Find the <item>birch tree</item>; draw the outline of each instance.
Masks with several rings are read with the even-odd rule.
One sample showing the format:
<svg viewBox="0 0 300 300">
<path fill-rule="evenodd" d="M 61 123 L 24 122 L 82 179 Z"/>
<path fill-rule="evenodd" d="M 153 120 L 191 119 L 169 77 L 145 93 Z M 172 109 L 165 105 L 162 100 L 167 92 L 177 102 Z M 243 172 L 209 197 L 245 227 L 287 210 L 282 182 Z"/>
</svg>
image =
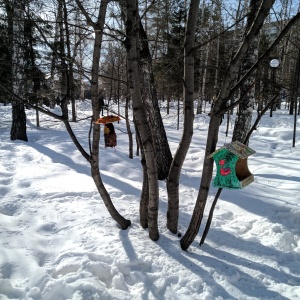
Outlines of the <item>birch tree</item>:
<svg viewBox="0 0 300 300">
<path fill-rule="evenodd" d="M 145 163 L 147 171 L 148 197 L 148 212 L 147 216 L 148 220 L 147 224 L 150 238 L 155 241 L 159 239 L 158 224 L 158 210 L 159 196 L 158 175 L 155 154 L 154 144 L 144 108 L 142 100 L 140 79 L 139 56 L 139 24 L 138 5 L 137 1 L 126 0 L 126 7 L 122 6 L 125 17 L 126 38 L 125 45 L 127 53 L 127 60 L 128 72 L 129 86 L 131 94 L 135 124 L 139 134 L 141 146 L 145 157 Z"/>
<path fill-rule="evenodd" d="M 154 77 L 151 53 L 150 52 L 147 34 L 143 27 L 141 20 L 139 26 L 139 31 L 141 44 L 140 59 L 140 68 L 142 99 L 145 106 L 145 110 L 155 149 L 155 156 L 157 164 L 158 178 L 159 180 L 163 180 L 167 178 L 169 172 L 172 159 L 172 155 L 169 146 L 165 129 L 162 120 L 160 112 L 155 81 Z"/>
<path fill-rule="evenodd" d="M 11 89 L 0 83 L 0 89 L 9 95 L 13 97 L 14 101 L 19 107 L 23 107 L 25 102 L 30 107 L 38 111 L 48 115 L 64 123 L 66 129 L 75 145 L 83 156 L 89 163 L 91 167 L 91 175 L 107 209 L 114 220 L 119 224 L 122 229 L 126 229 L 131 223 L 130 221 L 121 216 L 114 206 L 101 178 L 99 167 L 99 151 L 100 129 L 100 125 L 94 123 L 99 118 L 100 112 L 98 94 L 98 85 L 100 54 L 101 50 L 107 7 L 109 0 L 102 0 L 98 10 L 98 14 L 93 21 L 89 14 L 85 9 L 80 1 L 78 0 L 76 2 L 86 19 L 87 24 L 94 30 L 94 36 L 93 55 L 91 76 L 92 90 L 92 106 L 91 131 L 89 145 L 89 153 L 82 147 L 73 131 L 69 122 L 68 117 L 63 109 L 61 115 L 56 114 L 37 105 L 27 101 L 22 90 L 19 90 L 22 83 L 23 75 L 23 69 L 18 69 L 23 65 L 22 62 L 23 57 L 22 52 L 15 51 L 15 60 L 18 64 L 13 65 L 16 70 L 13 71 L 20 76 L 18 78 L 20 80 L 16 86 Z M 14 32 L 17 33 L 23 32 L 24 25 L 22 16 L 23 10 L 18 10 L 13 15 L 12 21 L 16 20 L 19 22 L 15 24 Z M 39 31 L 45 42 L 45 44 L 51 48 L 51 44 L 40 31 Z M 16 47 L 20 44 L 20 40 L 14 42 Z M 15 115 L 20 119 L 21 114 L 19 113 Z M 10 5 L 8 8 L 12 8 Z"/>
<path fill-rule="evenodd" d="M 207 140 L 205 153 L 205 157 L 207 157 L 216 150 L 220 121 L 223 116 L 218 113 L 221 109 L 226 107 L 230 93 L 231 85 L 241 65 L 243 59 L 247 52 L 252 41 L 258 34 L 262 26 L 264 21 L 273 5 L 276 0 L 267 0 L 262 3 L 250 30 L 245 34 L 244 40 L 235 56 L 232 60 L 228 68 L 227 77 L 225 78 L 212 111 L 207 136 Z M 213 172 L 213 158 L 208 159 L 204 159 L 202 176 L 197 199 L 191 220 L 188 229 L 180 241 L 182 249 L 185 250 L 189 247 L 198 233 L 202 219 L 207 199 Z"/>
<path fill-rule="evenodd" d="M 101 177 L 99 166 L 99 152 L 100 130 L 100 126 L 94 123 L 100 116 L 100 110 L 98 93 L 99 75 L 99 67 L 101 50 L 107 7 L 109 0 L 102 0 L 98 12 L 97 20 L 94 22 L 80 1 L 76 0 L 78 6 L 85 17 L 87 22 L 94 30 L 94 41 L 92 65 L 91 78 L 92 109 L 93 114 L 91 123 L 92 129 L 92 140 L 90 146 L 90 150 L 91 154 L 89 156 L 81 147 L 81 151 L 84 156 L 89 162 L 91 166 L 91 175 L 107 209 L 114 220 L 120 225 L 122 229 L 127 229 L 131 222 L 119 214 L 113 204 L 110 196 L 105 187 Z M 69 123 L 65 122 L 65 126 L 69 127 Z"/>
<path fill-rule="evenodd" d="M 184 49 L 184 124 L 181 140 L 173 159 L 167 182 L 168 200 L 167 225 L 168 228 L 171 232 L 176 233 L 178 228 L 179 200 L 179 183 L 180 175 L 183 163 L 190 145 L 193 133 L 194 109 L 194 59 L 195 52 L 192 51 L 195 40 L 195 30 L 196 28 L 198 11 L 200 0 L 191 0 L 189 8 L 188 16 L 185 34 Z"/>
</svg>

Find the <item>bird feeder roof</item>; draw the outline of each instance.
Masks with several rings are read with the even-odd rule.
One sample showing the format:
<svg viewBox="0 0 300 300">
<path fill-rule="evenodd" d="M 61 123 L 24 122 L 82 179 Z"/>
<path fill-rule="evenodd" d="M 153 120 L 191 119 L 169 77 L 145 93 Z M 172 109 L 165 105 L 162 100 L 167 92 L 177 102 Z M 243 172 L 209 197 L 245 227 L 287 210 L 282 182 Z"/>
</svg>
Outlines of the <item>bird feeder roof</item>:
<svg viewBox="0 0 300 300">
<path fill-rule="evenodd" d="M 227 144 L 226 144 L 222 147 L 211 154 L 207 157 L 210 158 L 212 157 L 221 150 L 223 149 L 227 149 L 230 152 L 236 155 L 240 158 L 244 159 L 250 156 L 256 152 L 254 150 L 238 141 L 234 141 L 234 142 Z"/>
<path fill-rule="evenodd" d="M 119 121 L 122 119 L 118 116 L 112 115 L 108 115 L 110 116 L 104 116 L 95 121 L 95 124 L 105 124 L 114 122 Z"/>
</svg>

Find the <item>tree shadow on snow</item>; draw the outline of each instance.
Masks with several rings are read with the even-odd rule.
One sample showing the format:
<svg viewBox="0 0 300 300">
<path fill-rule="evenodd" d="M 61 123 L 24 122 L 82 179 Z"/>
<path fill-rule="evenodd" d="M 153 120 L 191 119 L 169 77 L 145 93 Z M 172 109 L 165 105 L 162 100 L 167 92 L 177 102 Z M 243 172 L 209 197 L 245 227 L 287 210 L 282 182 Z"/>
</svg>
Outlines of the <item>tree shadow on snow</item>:
<svg viewBox="0 0 300 300">
<path fill-rule="evenodd" d="M 177 245 L 171 244 L 174 242 L 165 236 L 162 236 L 158 242 L 159 246 L 170 256 L 179 263 L 201 278 L 214 292 L 214 297 L 221 296 L 225 299 L 236 299 L 226 290 L 226 286 L 232 286 L 236 289 L 235 294 L 240 293 L 237 299 L 240 299 L 245 296 L 254 297 L 258 299 L 289 299 L 276 292 L 270 290 L 267 284 L 264 284 L 261 277 L 255 278 L 241 269 L 240 266 L 251 268 L 264 274 L 266 278 L 274 279 L 277 283 L 282 283 L 282 271 L 246 259 L 218 249 L 213 248 L 207 245 L 201 246 L 201 251 L 208 253 L 208 255 L 180 251 Z M 284 282 L 288 284 L 289 280 L 299 281 L 299 278 L 285 273 L 285 278 Z M 241 251 L 246 251 L 252 247 L 265 247 L 257 243 L 252 243 L 256 245 L 250 245 L 245 242 L 245 248 Z M 211 272 L 206 271 L 207 267 L 213 271 Z M 200 268 L 199 263 L 204 266 Z M 218 283 L 215 278 L 220 279 Z M 229 283 L 224 284 L 225 280 Z M 241 242 L 237 242 L 238 246 Z M 237 245 L 232 243 L 229 245 Z M 197 259 L 197 263 L 193 262 Z"/>
</svg>

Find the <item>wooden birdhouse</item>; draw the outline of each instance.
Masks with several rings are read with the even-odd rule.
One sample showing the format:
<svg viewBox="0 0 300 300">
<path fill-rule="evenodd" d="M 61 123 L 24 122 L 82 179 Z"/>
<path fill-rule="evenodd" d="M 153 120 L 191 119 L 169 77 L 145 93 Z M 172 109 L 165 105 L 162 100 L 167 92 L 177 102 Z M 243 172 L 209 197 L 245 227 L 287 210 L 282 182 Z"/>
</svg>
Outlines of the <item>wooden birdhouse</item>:
<svg viewBox="0 0 300 300">
<path fill-rule="evenodd" d="M 243 144 L 237 141 L 225 145 L 208 156 L 208 158 L 213 158 L 216 164 L 217 170 L 216 176 L 213 182 L 213 186 L 216 187 L 232 189 L 239 189 L 243 188 L 248 185 L 254 181 L 254 177 L 251 173 L 248 168 L 247 162 L 247 158 L 251 155 L 255 153 L 255 151 Z"/>
</svg>

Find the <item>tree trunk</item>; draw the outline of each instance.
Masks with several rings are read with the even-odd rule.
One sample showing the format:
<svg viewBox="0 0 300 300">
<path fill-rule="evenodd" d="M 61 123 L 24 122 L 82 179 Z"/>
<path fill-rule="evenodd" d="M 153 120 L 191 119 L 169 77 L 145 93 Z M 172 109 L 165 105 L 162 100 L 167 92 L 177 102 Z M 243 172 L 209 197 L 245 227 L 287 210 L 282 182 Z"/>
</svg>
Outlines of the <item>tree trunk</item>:
<svg viewBox="0 0 300 300">
<path fill-rule="evenodd" d="M 14 93 L 18 96 L 22 98 L 24 97 L 25 80 L 24 71 L 24 58 L 25 53 L 24 28 L 24 5 L 15 3 L 13 10 L 13 28 L 12 57 L 12 67 L 13 73 L 12 80 L 13 84 L 12 88 Z M 12 123 L 10 135 L 11 140 L 19 140 L 28 141 L 26 129 L 26 117 L 24 103 L 13 100 L 12 103 Z"/>
<path fill-rule="evenodd" d="M 202 83 L 205 81 L 205 77 L 204 70 L 207 69 L 203 67 L 207 64 L 202 63 L 203 59 L 203 58 L 206 47 L 204 46 L 199 49 L 199 77 L 198 82 L 199 88 L 197 105 L 196 114 L 200 114 L 202 113 L 203 99 L 202 94 L 203 96 L 203 84 L 204 86 L 206 85 Z M 205 4 L 205 0 L 202 0 L 201 9 L 200 24 L 200 32 L 204 31 L 204 22 Z M 203 34 L 201 34 L 199 39 L 203 38 Z"/>
<path fill-rule="evenodd" d="M 98 94 L 98 77 L 99 71 L 100 53 L 102 44 L 103 32 L 107 7 L 109 0 L 102 0 L 100 5 L 98 18 L 97 23 L 92 22 L 79 0 L 75 0 L 78 6 L 86 17 L 89 24 L 94 27 L 95 33 L 95 39 L 94 44 L 92 66 L 91 83 L 92 105 L 93 114 L 92 121 L 94 121 L 98 119 L 100 115 L 99 99 Z M 99 152 L 100 130 L 100 125 L 94 124 L 92 133 L 91 156 L 90 160 L 91 170 L 91 174 L 97 188 L 99 192 L 108 211 L 114 220 L 120 225 L 122 229 L 126 229 L 130 226 L 131 222 L 119 214 L 112 203 L 111 198 L 104 185 L 100 174 L 99 165 Z"/>
<path fill-rule="evenodd" d="M 167 182 L 168 201 L 167 222 L 167 227 L 171 232 L 176 233 L 178 229 L 179 201 L 179 183 L 180 175 L 183 163 L 190 145 L 193 133 L 194 107 L 194 51 L 191 51 L 194 45 L 195 35 L 195 31 L 200 0 L 191 0 L 187 23 L 184 47 L 184 125 L 181 140 L 173 159 Z"/>
<path fill-rule="evenodd" d="M 72 116 L 72 121 L 76 123 L 76 115 L 75 94 L 74 76 L 73 71 L 73 58 L 71 54 L 71 49 L 70 45 L 71 45 L 69 28 L 68 19 L 68 13 L 66 4 L 65 0 L 63 2 L 63 17 L 65 28 L 66 42 L 67 50 L 68 64 L 66 64 L 67 70 L 66 72 L 67 76 L 67 90 L 68 100 L 71 100 Z"/>
<path fill-rule="evenodd" d="M 148 178 L 146 162 L 145 157 L 143 150 L 143 148 L 141 148 L 141 161 L 143 172 L 143 177 L 142 190 L 141 194 L 139 211 L 140 215 L 140 223 L 143 228 L 148 228 L 148 216 L 149 196 L 149 189 Z M 137 143 L 141 144 L 141 141 L 138 130 L 136 127 L 136 135 L 139 142 Z"/>
<path fill-rule="evenodd" d="M 296 138 L 297 120 L 297 115 L 300 113 L 297 111 L 297 107 L 299 95 L 299 88 L 300 70 L 300 50 L 299 48 L 298 52 L 296 64 L 296 73 L 294 81 L 294 90 L 292 91 L 293 95 L 295 109 L 294 114 L 294 120 L 293 137 L 293 141 L 292 146 L 295 147 L 296 142 Z"/>
<path fill-rule="evenodd" d="M 129 95 L 129 91 L 126 95 L 125 111 L 126 125 L 127 132 L 129 141 L 129 158 L 133 159 L 133 139 L 131 130 L 130 126 L 129 113 L 128 114 L 130 98 Z"/>
<path fill-rule="evenodd" d="M 125 42 L 127 54 L 127 61 L 129 84 L 131 93 L 134 118 L 137 127 L 140 135 L 141 143 L 145 157 L 147 170 L 149 190 L 148 221 L 149 238 L 155 241 L 159 239 L 158 224 L 158 210 L 159 196 L 158 175 L 155 156 L 154 145 L 142 100 L 141 91 L 139 65 L 139 51 L 138 47 L 139 43 L 139 24 L 138 7 L 136 1 L 126 0 L 126 9 L 125 13 L 126 17 L 126 40 Z"/>
<path fill-rule="evenodd" d="M 242 85 L 241 90 L 241 96 L 247 91 L 247 93 L 242 99 L 239 105 L 239 112 L 235 122 L 232 141 L 237 141 L 243 142 L 251 126 L 252 115 L 254 100 L 254 88 L 250 86 L 254 86 L 255 75 L 253 75 Z M 250 69 L 257 59 L 258 47 L 258 37 L 255 37 L 250 45 L 246 55 L 244 59 L 243 64 L 241 68 L 241 72 L 242 76 Z M 261 1 L 251 0 L 250 6 L 251 8 L 250 14 L 249 14 L 246 27 L 246 33 L 250 30 L 251 26 L 258 11 Z"/>
<path fill-rule="evenodd" d="M 208 62 L 210 47 L 210 43 L 208 43 L 204 48 L 205 62 L 204 60 L 203 67 L 204 67 L 203 72 L 203 76 L 201 90 L 201 104 L 206 102 L 206 88 L 207 74 Z M 202 109 L 202 106 L 201 107 Z"/>
<path fill-rule="evenodd" d="M 60 104 L 63 118 L 67 120 L 68 120 L 68 106 L 69 96 L 67 92 L 69 91 L 69 83 L 68 79 L 67 66 L 65 56 L 65 38 L 63 22 L 63 0 L 59 0 L 58 3 L 58 11 L 59 33 L 59 41 L 60 63 L 60 71 L 59 69 L 60 80 L 59 85 L 61 98 L 61 102 Z"/>
<path fill-rule="evenodd" d="M 221 89 L 214 106 L 212 112 L 208 130 L 205 157 L 207 157 L 216 150 L 216 147 L 218 139 L 219 127 L 221 116 L 217 114 L 222 108 L 226 107 L 226 104 L 230 95 L 230 85 L 241 64 L 244 57 L 247 52 L 250 45 L 253 40 L 257 35 L 262 26 L 264 21 L 268 14 L 275 0 L 265 0 L 260 8 L 254 23 L 250 30 L 246 35 L 242 44 L 237 53 L 230 64 L 227 72 L 228 76 L 224 80 Z M 208 159 L 204 159 L 202 176 L 197 199 L 191 220 L 187 231 L 180 241 L 182 249 L 185 250 L 189 247 L 198 233 L 203 216 L 213 172 L 213 158 Z"/>
<path fill-rule="evenodd" d="M 140 61 L 141 83 L 142 93 L 142 100 L 144 104 L 148 122 L 149 123 L 153 141 L 154 142 L 157 166 L 158 176 L 158 180 L 165 180 L 169 172 L 172 160 L 172 156 L 166 134 L 160 111 L 154 77 L 152 65 L 152 59 L 149 48 L 147 35 L 142 26 L 142 22 L 140 20 L 140 38 L 141 42 Z"/>
</svg>

